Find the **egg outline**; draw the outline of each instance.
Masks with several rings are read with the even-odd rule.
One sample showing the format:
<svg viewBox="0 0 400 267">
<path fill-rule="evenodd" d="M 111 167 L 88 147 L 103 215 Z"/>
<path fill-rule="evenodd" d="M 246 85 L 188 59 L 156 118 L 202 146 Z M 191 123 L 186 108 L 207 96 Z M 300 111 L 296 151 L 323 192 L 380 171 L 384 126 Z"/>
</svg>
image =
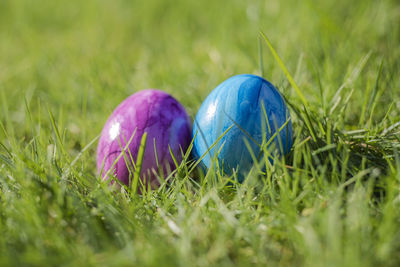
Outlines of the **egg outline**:
<svg viewBox="0 0 400 267">
<path fill-rule="evenodd" d="M 182 104 L 171 95 L 163 91 L 156 89 L 147 89 L 136 92 L 124 99 L 113 111 L 108 118 L 102 130 L 98 143 L 96 156 L 97 162 L 97 173 L 102 176 L 103 181 L 109 179 L 108 171 L 112 168 L 111 172 L 119 181 L 128 186 L 129 184 L 129 171 L 123 156 L 114 165 L 114 162 L 122 152 L 123 148 L 129 143 L 125 152 L 130 163 L 129 149 L 136 164 L 137 155 L 143 134 L 147 132 L 147 139 L 142 168 L 140 175 L 141 179 L 151 183 L 153 189 L 158 186 L 159 182 L 154 175 L 152 169 L 155 169 L 155 155 L 153 143 L 153 138 L 158 136 L 168 140 L 155 140 L 158 159 L 159 163 L 162 167 L 165 174 L 169 172 L 175 168 L 173 160 L 169 152 L 169 145 L 178 162 L 182 161 L 181 151 L 186 152 L 191 140 L 191 133 L 192 127 L 190 118 Z M 168 117 L 168 113 L 175 114 L 170 121 L 170 126 L 154 130 L 154 126 L 163 124 L 161 117 Z M 119 124 L 120 130 L 117 138 L 110 132 L 116 124 Z M 155 117 L 151 117 L 150 113 L 154 112 L 154 108 L 158 112 Z M 170 107 L 166 109 L 162 106 L 164 100 Z M 136 136 L 128 143 L 134 131 Z M 137 117 L 146 114 L 147 118 L 139 118 Z M 171 140 L 174 143 L 178 140 L 177 144 L 171 144 Z M 136 123 L 135 126 L 130 125 Z M 159 154 L 161 150 L 162 155 Z"/>
<path fill-rule="evenodd" d="M 269 140 L 278 129 L 287 123 L 271 143 L 278 147 L 278 154 L 288 154 L 293 144 L 293 129 L 289 110 L 282 95 L 270 82 L 259 76 L 251 74 L 240 74 L 229 78 L 217 86 L 204 100 L 197 113 L 194 121 L 192 135 L 194 139 L 192 153 L 195 159 L 201 159 L 200 166 L 205 171 L 211 167 L 214 157 L 218 157 L 218 162 L 225 174 L 231 176 L 236 170 L 239 183 L 243 181 L 245 176 L 254 164 L 253 160 L 243 138 L 247 140 L 252 150 L 258 152 L 256 141 L 260 144 L 263 138 L 262 122 L 265 116 L 259 105 L 264 104 L 267 114 L 271 133 L 266 132 L 266 140 Z M 225 131 L 228 131 L 219 142 L 215 143 Z M 255 125 L 254 115 L 260 123 Z M 279 138 L 283 145 L 283 150 L 279 145 Z M 234 144 L 231 139 L 236 139 L 236 144 Z M 223 99 L 222 103 L 217 103 Z M 247 135 L 244 131 L 248 131 Z M 213 148 L 209 149 L 213 144 Z"/>
</svg>

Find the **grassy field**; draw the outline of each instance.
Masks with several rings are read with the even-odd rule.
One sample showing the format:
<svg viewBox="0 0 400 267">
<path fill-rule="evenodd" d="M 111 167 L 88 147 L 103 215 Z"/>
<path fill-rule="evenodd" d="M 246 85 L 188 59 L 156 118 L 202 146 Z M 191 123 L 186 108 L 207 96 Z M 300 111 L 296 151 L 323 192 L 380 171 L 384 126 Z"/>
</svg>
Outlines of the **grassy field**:
<svg viewBox="0 0 400 267">
<path fill-rule="evenodd" d="M 337 0 L 315 1 L 311 0 L 225 1 L 149 0 L 145 1 L 109 0 L 62 1 L 0 0 L 0 265 L 57 266 L 246 266 L 250 265 L 263 266 L 400 266 L 400 3 L 395 0 Z M 228 179 L 211 170 L 206 177 L 187 173 L 187 162 L 182 163 L 170 186 L 142 195 L 115 192 L 97 177 L 95 159 L 97 138 L 109 114 L 128 95 L 145 88 L 159 88 L 168 92 L 183 103 L 192 119 L 207 94 L 225 79 L 241 72 L 261 75 L 276 85 L 290 104 L 295 136 L 294 147 L 288 156 L 268 166 L 266 176 L 254 168 L 243 184 L 226 185 Z M 282 65 L 259 32 L 266 35 L 282 61 Z M 285 66 L 293 79 L 292 83 L 284 71 Z M 295 91 L 299 88 L 305 100 Z"/>
</svg>

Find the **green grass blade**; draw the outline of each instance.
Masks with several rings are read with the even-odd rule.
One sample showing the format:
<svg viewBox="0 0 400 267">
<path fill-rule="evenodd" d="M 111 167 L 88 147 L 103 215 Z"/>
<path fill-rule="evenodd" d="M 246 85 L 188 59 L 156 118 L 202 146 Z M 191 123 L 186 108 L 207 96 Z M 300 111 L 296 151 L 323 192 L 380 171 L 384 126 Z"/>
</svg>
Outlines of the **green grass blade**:
<svg viewBox="0 0 400 267">
<path fill-rule="evenodd" d="M 298 86 L 291 75 L 280 57 L 265 34 L 262 32 L 260 32 L 261 35 L 267 44 L 268 47 L 273 55 L 275 59 L 287 78 L 292 87 L 296 90 L 295 91 L 301 100 L 304 106 L 308 107 L 308 102 L 306 99 Z"/>
<path fill-rule="evenodd" d="M 136 163 L 136 167 L 132 183 L 132 193 L 136 193 L 138 188 L 138 181 L 139 181 L 142 168 L 144 154 L 146 146 L 147 136 L 147 132 L 144 132 L 142 136 L 140 146 L 138 151 Z"/>
</svg>

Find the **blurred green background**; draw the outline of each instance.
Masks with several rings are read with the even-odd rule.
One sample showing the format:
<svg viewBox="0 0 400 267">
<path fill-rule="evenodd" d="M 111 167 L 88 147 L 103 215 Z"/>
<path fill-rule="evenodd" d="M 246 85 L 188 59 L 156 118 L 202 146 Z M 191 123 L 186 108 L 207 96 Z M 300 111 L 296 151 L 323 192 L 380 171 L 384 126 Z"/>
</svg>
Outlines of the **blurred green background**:
<svg viewBox="0 0 400 267">
<path fill-rule="evenodd" d="M 380 62 L 385 61 L 386 79 L 392 83 L 383 93 L 382 103 L 388 103 L 399 94 L 398 72 L 400 11 L 396 1 L 295 1 L 288 0 L 252 1 L 121 1 L 57 1 L 1 0 L 0 5 L 0 86 L 2 93 L 2 121 L 7 113 L 11 116 L 18 136 L 24 126 L 24 97 L 36 110 L 39 101 L 57 114 L 63 112 L 61 119 L 64 126 L 74 125 L 81 130 L 79 140 L 83 142 L 100 131 L 103 123 L 114 107 L 123 99 L 134 92 L 146 88 L 159 88 L 172 94 L 186 106 L 190 115 L 194 115 L 201 102 L 214 87 L 230 76 L 241 73 L 260 74 L 259 31 L 263 31 L 269 38 L 309 100 L 315 103 L 316 109 L 321 107 L 322 103 L 331 101 L 337 90 L 352 74 L 362 58 L 371 53 L 361 79 L 357 79 L 347 86 L 355 89 L 349 119 L 356 121 L 360 115 L 363 93 L 373 87 Z M 264 77 L 279 87 L 289 99 L 295 97 L 278 65 L 262 42 L 264 65 Z M 321 97 L 317 73 L 323 89 Z"/>
</svg>

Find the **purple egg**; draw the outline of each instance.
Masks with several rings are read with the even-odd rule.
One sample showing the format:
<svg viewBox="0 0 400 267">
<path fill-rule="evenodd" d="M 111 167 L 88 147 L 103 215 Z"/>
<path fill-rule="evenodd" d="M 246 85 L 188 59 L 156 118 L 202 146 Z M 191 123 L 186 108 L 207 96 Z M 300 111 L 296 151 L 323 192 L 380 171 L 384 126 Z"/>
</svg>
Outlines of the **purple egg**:
<svg viewBox="0 0 400 267">
<path fill-rule="evenodd" d="M 178 162 L 182 161 L 181 152 L 181 148 L 184 154 L 191 141 L 191 124 L 190 119 L 184 108 L 178 101 L 168 94 L 158 90 L 148 89 L 136 93 L 130 96 L 126 99 L 116 108 L 108 119 L 102 131 L 99 141 L 97 151 L 97 167 L 99 174 L 102 170 L 103 179 L 109 179 L 103 176 L 113 167 L 112 173 L 125 185 L 129 185 L 129 170 L 126 163 L 131 164 L 130 152 L 135 163 L 143 134 L 147 131 L 147 136 L 146 147 L 144 153 L 140 177 L 144 183 L 150 182 L 153 188 L 159 185 L 159 183 L 154 172 L 158 174 L 161 168 L 165 175 L 176 168 L 169 150 L 169 145 Z M 114 163 L 128 143 L 128 148 L 125 152 L 126 160 L 122 155 L 113 168 Z M 154 147 L 155 142 L 156 153 Z"/>
</svg>

